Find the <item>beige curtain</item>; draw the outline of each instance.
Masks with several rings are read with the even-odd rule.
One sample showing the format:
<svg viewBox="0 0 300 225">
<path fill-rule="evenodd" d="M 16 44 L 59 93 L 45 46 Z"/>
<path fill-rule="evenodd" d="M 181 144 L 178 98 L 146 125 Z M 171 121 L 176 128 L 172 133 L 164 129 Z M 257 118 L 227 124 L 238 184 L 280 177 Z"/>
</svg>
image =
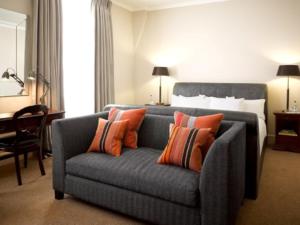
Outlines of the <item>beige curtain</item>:
<svg viewBox="0 0 300 225">
<path fill-rule="evenodd" d="M 114 69 L 113 46 L 112 21 L 111 18 L 111 8 L 112 4 L 110 0 L 93 0 L 92 5 L 94 15 L 95 19 L 95 111 L 98 112 L 102 110 L 105 105 L 112 103 L 114 103 Z"/>
<path fill-rule="evenodd" d="M 52 110 L 64 110 L 63 85 L 62 55 L 62 15 L 61 0 L 33 0 L 33 62 L 32 69 L 38 73 L 42 74 L 50 83 L 50 89 L 45 100 L 47 106 Z M 41 102 L 39 99 L 46 88 L 42 81 L 38 80 L 36 82 L 36 100 L 37 104 Z M 48 128 L 45 139 L 46 147 L 50 150 L 50 129 Z"/>
</svg>

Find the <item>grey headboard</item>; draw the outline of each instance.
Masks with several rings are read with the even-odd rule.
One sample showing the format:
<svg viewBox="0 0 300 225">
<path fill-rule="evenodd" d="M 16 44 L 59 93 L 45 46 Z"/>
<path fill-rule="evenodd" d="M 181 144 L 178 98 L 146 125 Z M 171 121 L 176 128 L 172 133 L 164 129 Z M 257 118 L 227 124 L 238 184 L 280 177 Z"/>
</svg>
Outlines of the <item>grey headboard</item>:
<svg viewBox="0 0 300 225">
<path fill-rule="evenodd" d="M 179 82 L 174 85 L 173 94 L 176 95 L 181 95 L 186 97 L 195 96 L 200 94 L 208 96 L 219 97 L 227 97 L 225 96 L 231 97 L 233 96 L 237 98 L 254 99 L 266 99 L 265 108 L 265 113 L 266 119 L 268 115 L 267 102 L 268 101 L 267 94 L 267 84 L 259 84 L 237 83 L 187 83 Z"/>
</svg>

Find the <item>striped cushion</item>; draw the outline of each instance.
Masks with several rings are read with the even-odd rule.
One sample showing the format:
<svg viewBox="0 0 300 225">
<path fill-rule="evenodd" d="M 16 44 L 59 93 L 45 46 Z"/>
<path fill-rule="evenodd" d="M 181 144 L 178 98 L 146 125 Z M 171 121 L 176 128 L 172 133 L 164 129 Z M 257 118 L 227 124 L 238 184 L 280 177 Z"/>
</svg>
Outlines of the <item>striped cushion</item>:
<svg viewBox="0 0 300 225">
<path fill-rule="evenodd" d="M 111 108 L 108 119 L 112 121 L 128 120 L 128 127 L 124 140 L 124 146 L 131 148 L 137 148 L 138 135 L 138 131 L 143 121 L 146 112 L 145 108 L 140 109 L 124 110 L 120 110 L 115 108 Z"/>
<path fill-rule="evenodd" d="M 210 129 L 198 129 L 194 128 L 182 127 L 171 124 L 171 134 L 167 145 L 158 160 L 158 163 L 163 164 L 170 164 L 180 166 L 198 172 L 200 172 L 202 165 L 202 156 L 201 149 L 207 141 L 210 134 Z"/>
<path fill-rule="evenodd" d="M 202 128 L 209 128 L 211 129 L 211 133 L 206 144 L 202 149 L 203 160 L 204 159 L 211 145 L 214 141 L 215 140 L 215 136 L 217 133 L 219 129 L 222 119 L 223 121 L 224 115 L 222 114 L 216 114 L 204 116 L 194 117 L 185 114 L 181 112 L 176 112 L 174 113 L 175 125 L 185 127 L 201 129 Z"/>
<path fill-rule="evenodd" d="M 127 120 L 113 122 L 99 118 L 98 123 L 98 127 L 95 134 L 94 138 L 87 152 L 101 152 L 110 154 L 114 156 L 120 156 L 122 147 L 122 141 L 124 137 L 127 128 L 128 122 Z"/>
</svg>

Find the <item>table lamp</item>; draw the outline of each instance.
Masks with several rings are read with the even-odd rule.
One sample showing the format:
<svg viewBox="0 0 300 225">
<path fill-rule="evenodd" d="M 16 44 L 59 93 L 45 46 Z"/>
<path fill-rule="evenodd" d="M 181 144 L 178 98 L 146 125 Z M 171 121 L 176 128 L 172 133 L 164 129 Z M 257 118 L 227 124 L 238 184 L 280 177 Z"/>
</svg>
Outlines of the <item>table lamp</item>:
<svg viewBox="0 0 300 225">
<path fill-rule="evenodd" d="M 161 86 L 162 80 L 162 76 L 169 76 L 169 72 L 167 67 L 154 67 L 152 75 L 155 76 L 160 76 L 159 92 L 159 100 L 158 105 L 164 105 L 164 103 L 162 103 L 162 95 L 161 97 L 162 91 L 162 84 Z"/>
<path fill-rule="evenodd" d="M 299 66 L 297 65 L 280 65 L 277 74 L 277 76 L 287 76 L 287 95 L 286 110 L 288 113 L 289 109 L 289 80 L 290 76 L 300 76 Z"/>
<path fill-rule="evenodd" d="M 41 80 L 46 87 L 46 89 L 43 94 L 40 98 L 40 101 L 44 106 L 45 102 L 45 98 L 48 92 L 50 87 L 50 83 L 42 74 L 34 72 L 35 71 L 30 71 L 27 77 L 28 80 L 36 80 L 37 77 Z"/>
</svg>

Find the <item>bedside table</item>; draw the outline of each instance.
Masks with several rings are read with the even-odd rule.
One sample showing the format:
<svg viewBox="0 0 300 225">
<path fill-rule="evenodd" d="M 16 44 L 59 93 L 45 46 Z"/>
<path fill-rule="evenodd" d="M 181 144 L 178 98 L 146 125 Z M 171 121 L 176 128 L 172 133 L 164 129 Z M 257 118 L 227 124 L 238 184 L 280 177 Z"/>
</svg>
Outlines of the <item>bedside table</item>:
<svg viewBox="0 0 300 225">
<path fill-rule="evenodd" d="M 274 112 L 275 118 L 276 127 L 275 130 L 276 134 L 275 135 L 275 143 L 273 147 L 274 150 L 291 151 L 300 153 L 300 113 L 292 113 L 280 112 L 276 112 L 275 114 Z"/>
</svg>

